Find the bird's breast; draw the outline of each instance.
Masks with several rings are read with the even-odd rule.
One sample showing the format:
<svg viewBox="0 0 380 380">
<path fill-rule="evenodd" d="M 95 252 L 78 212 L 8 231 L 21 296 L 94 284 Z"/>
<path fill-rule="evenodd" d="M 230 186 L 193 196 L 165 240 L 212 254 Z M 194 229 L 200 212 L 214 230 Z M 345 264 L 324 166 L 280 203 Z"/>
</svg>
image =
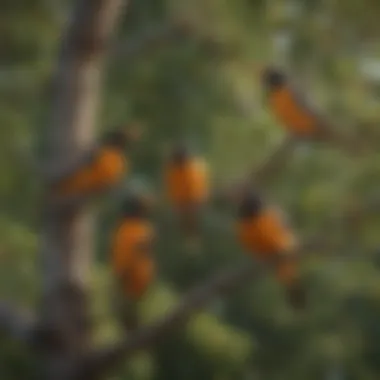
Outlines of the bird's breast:
<svg viewBox="0 0 380 380">
<path fill-rule="evenodd" d="M 170 200 L 178 204 L 196 201 L 196 202 L 205 200 L 208 194 L 208 181 L 205 169 L 194 164 L 190 164 L 184 167 L 177 167 L 169 168 L 167 178 L 167 189 Z"/>
<path fill-rule="evenodd" d="M 128 169 L 128 164 L 126 159 L 122 153 L 117 151 L 111 150 L 104 150 L 99 157 L 96 165 L 97 173 L 100 179 L 107 183 L 116 182 L 121 179 L 122 176 L 127 173 Z"/>
<path fill-rule="evenodd" d="M 299 104 L 290 90 L 286 88 L 282 88 L 273 92 L 270 97 L 271 108 L 279 121 L 293 133 L 300 135 L 309 135 L 314 133 L 316 129 L 316 121 L 311 113 L 300 104 Z"/>
<path fill-rule="evenodd" d="M 295 243 L 293 235 L 281 221 L 281 220 L 272 210 L 268 210 L 257 216 L 250 219 L 240 220 L 238 229 L 240 240 L 243 245 L 247 250 L 257 254 L 263 258 L 277 253 L 290 250 Z"/>
<path fill-rule="evenodd" d="M 128 220 L 121 224 L 121 225 L 116 232 L 113 243 L 113 263 L 115 271 L 119 273 L 124 271 L 132 265 L 136 258 L 142 256 L 138 250 L 138 248 L 143 241 L 150 242 L 154 237 L 154 231 L 151 224 L 132 220 Z"/>
</svg>

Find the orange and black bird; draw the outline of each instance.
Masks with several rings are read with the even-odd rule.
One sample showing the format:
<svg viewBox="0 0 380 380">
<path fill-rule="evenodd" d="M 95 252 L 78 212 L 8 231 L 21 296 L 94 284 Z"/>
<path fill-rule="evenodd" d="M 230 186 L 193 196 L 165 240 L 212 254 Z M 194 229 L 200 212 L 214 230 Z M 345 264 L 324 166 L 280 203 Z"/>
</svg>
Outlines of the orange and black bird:
<svg viewBox="0 0 380 380">
<path fill-rule="evenodd" d="M 174 148 L 165 169 L 165 181 L 167 196 L 175 211 L 178 216 L 181 227 L 190 244 L 197 242 L 199 235 L 200 221 L 199 219 L 200 213 L 207 201 L 209 196 L 209 186 L 208 169 L 206 161 L 201 157 L 191 152 L 188 146 L 183 143 L 179 143 Z"/>
<path fill-rule="evenodd" d="M 116 281 L 119 298 L 118 302 L 122 309 L 131 309 L 133 305 L 141 299 L 147 291 L 154 280 L 156 269 L 154 257 L 155 233 L 155 229 L 150 219 L 152 208 L 152 199 L 144 195 L 133 194 L 126 198 L 122 207 L 122 212 L 111 243 L 111 260 L 112 268 Z M 121 310 L 121 314 L 125 314 L 124 319 L 125 327 L 131 328 L 136 326 L 136 321 L 132 310 Z"/>
<path fill-rule="evenodd" d="M 92 148 L 84 157 L 71 168 L 54 180 L 52 182 L 53 193 L 55 197 L 62 198 L 68 198 L 80 196 L 85 196 L 98 193 L 108 189 L 115 185 L 128 173 L 129 167 L 129 163 L 126 155 L 127 151 L 131 149 L 140 136 L 140 129 L 135 127 L 128 127 L 110 131 L 104 135 L 97 146 Z"/>
<path fill-rule="evenodd" d="M 271 67 L 264 69 L 262 77 L 263 84 L 267 97 L 270 108 L 279 122 L 285 127 L 288 132 L 298 138 L 305 139 L 310 139 L 329 142 L 330 141 L 354 153 L 359 151 L 358 141 L 352 141 L 347 137 L 337 133 L 331 125 L 324 119 L 320 113 L 315 110 L 307 100 L 305 95 L 300 94 L 294 87 L 286 74 L 282 70 Z"/>
<path fill-rule="evenodd" d="M 305 306 L 305 294 L 303 289 L 300 285 L 297 259 L 292 255 L 297 247 L 297 240 L 292 231 L 283 219 L 281 213 L 273 207 L 267 206 L 262 197 L 258 195 L 255 191 L 246 191 L 242 198 L 238 207 L 238 217 L 237 228 L 238 238 L 242 246 L 253 255 L 261 261 L 273 262 L 276 268 L 276 276 L 285 289 L 289 301 L 292 306 L 300 309 Z"/>
</svg>

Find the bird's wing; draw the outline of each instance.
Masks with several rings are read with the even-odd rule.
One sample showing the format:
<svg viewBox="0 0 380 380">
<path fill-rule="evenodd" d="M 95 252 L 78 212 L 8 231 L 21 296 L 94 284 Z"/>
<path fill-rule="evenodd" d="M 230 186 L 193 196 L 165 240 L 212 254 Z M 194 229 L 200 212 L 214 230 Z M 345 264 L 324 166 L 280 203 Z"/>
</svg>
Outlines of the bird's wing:
<svg viewBox="0 0 380 380">
<path fill-rule="evenodd" d="M 145 255 L 149 255 L 152 253 L 153 249 L 153 240 L 149 239 L 150 240 L 145 240 L 139 241 L 136 245 L 136 250 L 141 253 Z"/>
<path fill-rule="evenodd" d="M 315 104 L 306 94 L 306 92 L 300 91 L 300 89 L 292 85 L 291 91 L 295 101 L 297 104 L 314 118 L 319 129 L 323 132 L 327 132 L 330 128 L 330 127 L 326 119 L 322 115 L 322 111 L 317 108 Z"/>
<path fill-rule="evenodd" d="M 300 94 L 300 92 L 292 88 L 292 92 L 294 97 L 297 104 L 305 109 L 315 120 L 316 125 L 318 129 L 315 138 L 321 141 L 330 142 L 336 145 L 341 147 L 346 150 L 355 155 L 363 153 L 363 149 L 359 145 L 357 140 L 343 134 L 333 126 L 331 122 L 327 121 L 325 117 L 322 116 L 322 112 L 315 107 L 311 101 L 304 96 Z"/>
<path fill-rule="evenodd" d="M 278 220 L 285 229 L 292 233 L 293 229 L 293 224 L 289 217 L 287 213 L 285 213 L 282 209 L 275 206 L 272 206 L 272 209 L 276 214 L 278 218 Z M 294 244 L 296 245 L 298 244 L 295 238 Z"/>
<path fill-rule="evenodd" d="M 139 240 L 136 244 L 135 248 L 141 255 L 146 256 L 151 256 L 153 253 L 156 240 L 155 236 L 152 233 L 152 235 L 146 238 Z"/>
<path fill-rule="evenodd" d="M 51 167 L 50 172 L 48 175 L 50 184 L 54 184 L 59 182 L 68 178 L 82 168 L 92 163 L 95 159 L 99 151 L 99 147 L 93 147 L 88 150 L 81 155 L 74 158 L 71 161 L 67 166 L 59 168 L 60 167 L 52 168 Z"/>
</svg>

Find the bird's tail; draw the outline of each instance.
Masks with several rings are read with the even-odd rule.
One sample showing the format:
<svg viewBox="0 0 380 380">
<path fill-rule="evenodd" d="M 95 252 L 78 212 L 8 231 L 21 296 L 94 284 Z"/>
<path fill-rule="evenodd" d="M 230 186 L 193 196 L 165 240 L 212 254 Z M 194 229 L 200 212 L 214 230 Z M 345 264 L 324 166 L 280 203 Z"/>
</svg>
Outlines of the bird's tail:
<svg viewBox="0 0 380 380">
<path fill-rule="evenodd" d="M 295 258 L 290 258 L 285 260 L 281 260 L 277 268 L 277 275 L 280 281 L 284 286 L 286 293 L 286 297 L 289 304 L 296 310 L 301 310 L 305 309 L 306 305 L 306 293 L 304 288 L 301 283 L 299 275 L 298 263 Z"/>
<path fill-rule="evenodd" d="M 356 136 L 349 136 L 338 132 L 330 128 L 326 134 L 327 140 L 332 142 L 335 145 L 355 157 L 359 157 L 365 155 L 369 149 L 368 144 L 362 139 Z"/>
<path fill-rule="evenodd" d="M 120 284 L 116 284 L 114 291 L 113 298 L 113 309 L 117 320 L 120 325 L 124 331 L 132 331 L 138 328 L 139 324 L 139 319 L 137 313 L 137 301 L 133 299 L 124 293 L 124 288 Z"/>
<path fill-rule="evenodd" d="M 199 209 L 198 205 L 190 205 L 187 207 L 182 209 L 180 213 L 180 226 L 183 232 L 185 240 L 185 246 L 187 251 L 191 254 L 197 253 L 200 251 L 202 243 L 201 238 L 200 224 L 199 215 Z"/>
<path fill-rule="evenodd" d="M 287 285 L 286 290 L 286 294 L 287 300 L 290 306 L 294 309 L 298 311 L 303 310 L 306 308 L 306 292 L 304 288 L 301 284 L 300 281 L 295 281 L 294 283 Z"/>
</svg>

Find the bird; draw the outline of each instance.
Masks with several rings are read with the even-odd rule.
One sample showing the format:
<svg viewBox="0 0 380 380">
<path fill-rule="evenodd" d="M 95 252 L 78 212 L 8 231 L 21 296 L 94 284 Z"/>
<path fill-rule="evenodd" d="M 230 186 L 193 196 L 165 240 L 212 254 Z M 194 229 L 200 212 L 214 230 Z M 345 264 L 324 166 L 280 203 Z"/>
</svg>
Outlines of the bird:
<svg viewBox="0 0 380 380">
<path fill-rule="evenodd" d="M 113 234 L 111 241 L 111 265 L 117 288 L 117 301 L 122 310 L 119 310 L 121 316 L 125 327 L 129 329 L 136 327 L 137 323 L 135 312 L 135 306 L 144 296 L 148 291 L 155 278 L 156 266 L 154 255 L 154 249 L 156 237 L 155 229 L 151 219 L 152 206 L 154 202 L 153 198 L 142 194 L 130 194 L 123 202 L 121 206 L 121 213 Z"/>
<path fill-rule="evenodd" d="M 301 140 L 309 140 L 331 142 L 355 154 L 362 152 L 362 144 L 358 140 L 354 140 L 336 131 L 325 118 L 316 109 L 307 98 L 306 93 L 302 93 L 296 90 L 289 77 L 283 70 L 273 67 L 267 67 L 263 70 L 262 77 L 262 83 L 267 96 L 268 103 L 271 110 L 278 121 L 290 134 Z"/>
<path fill-rule="evenodd" d="M 173 148 L 165 168 L 165 176 L 164 180 L 166 188 L 166 192 L 170 203 L 179 219 L 180 227 L 184 234 L 186 239 L 186 244 L 191 252 L 196 252 L 199 247 L 200 223 L 200 215 L 209 197 L 209 175 L 207 161 L 202 157 L 192 152 L 188 145 L 183 142 L 178 142 Z"/>
<path fill-rule="evenodd" d="M 297 309 L 301 309 L 305 307 L 306 299 L 306 295 L 304 290 L 301 285 L 297 258 L 293 254 L 297 248 L 298 242 L 296 237 L 289 225 L 285 221 L 282 213 L 273 206 L 269 205 L 256 190 L 249 189 L 243 194 L 238 206 L 237 215 L 237 236 L 239 242 L 244 249 L 261 262 L 274 264 L 276 277 L 285 290 L 288 301 L 293 308 Z"/>
<path fill-rule="evenodd" d="M 58 199 L 76 197 L 87 196 L 107 190 L 113 187 L 127 175 L 129 171 L 129 162 L 125 152 L 130 150 L 135 142 L 140 139 L 140 127 L 130 126 L 116 129 L 104 134 L 97 145 L 89 149 L 83 157 L 64 173 L 61 173 L 50 181 L 50 186 L 54 199 Z"/>
</svg>

